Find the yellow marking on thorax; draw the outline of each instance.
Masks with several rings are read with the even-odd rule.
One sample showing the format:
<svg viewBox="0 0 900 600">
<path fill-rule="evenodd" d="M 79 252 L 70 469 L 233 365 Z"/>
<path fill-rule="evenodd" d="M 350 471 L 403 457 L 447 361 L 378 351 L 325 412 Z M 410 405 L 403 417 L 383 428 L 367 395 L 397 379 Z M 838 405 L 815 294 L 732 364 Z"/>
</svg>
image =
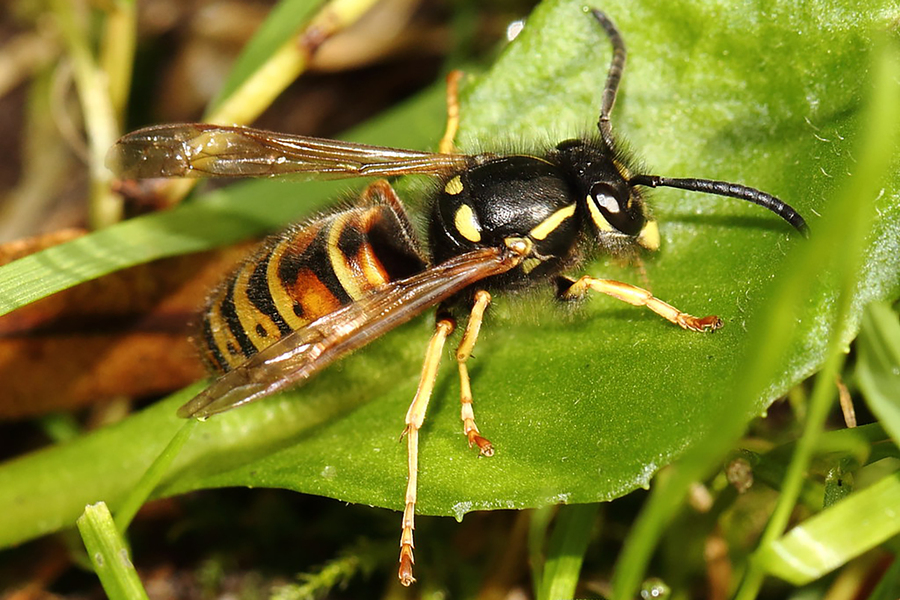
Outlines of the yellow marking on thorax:
<svg viewBox="0 0 900 600">
<path fill-rule="evenodd" d="M 481 239 L 480 226 L 477 221 L 471 207 L 466 204 L 462 204 L 458 209 L 454 217 L 454 225 L 459 233 L 468 240 L 474 242 L 479 242 Z"/>
<path fill-rule="evenodd" d="M 457 175 L 449 180 L 446 184 L 444 188 L 445 193 L 452 195 L 456 195 L 462 192 L 464 188 L 464 186 L 459 175 Z"/>
<path fill-rule="evenodd" d="M 563 222 L 574 214 L 577 206 L 573 204 L 558 210 L 551 215 L 531 230 L 529 234 L 533 239 L 542 240 L 546 238 L 549 234 L 560 226 Z"/>
</svg>

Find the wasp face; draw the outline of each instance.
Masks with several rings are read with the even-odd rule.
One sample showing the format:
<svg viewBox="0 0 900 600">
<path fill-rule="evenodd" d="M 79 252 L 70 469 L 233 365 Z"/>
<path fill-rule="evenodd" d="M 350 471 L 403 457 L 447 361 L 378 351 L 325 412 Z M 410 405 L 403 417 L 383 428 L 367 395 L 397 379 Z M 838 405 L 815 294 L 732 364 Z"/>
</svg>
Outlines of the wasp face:
<svg viewBox="0 0 900 600">
<path fill-rule="evenodd" d="M 603 246 L 614 247 L 635 243 L 654 251 L 658 246 L 659 239 L 656 221 L 648 217 L 643 199 L 638 190 L 629 184 L 630 170 L 605 143 L 586 140 L 569 140 L 559 144 L 551 155 L 551 159 L 558 163 L 567 173 L 571 183 L 591 222 L 594 233 Z"/>
</svg>

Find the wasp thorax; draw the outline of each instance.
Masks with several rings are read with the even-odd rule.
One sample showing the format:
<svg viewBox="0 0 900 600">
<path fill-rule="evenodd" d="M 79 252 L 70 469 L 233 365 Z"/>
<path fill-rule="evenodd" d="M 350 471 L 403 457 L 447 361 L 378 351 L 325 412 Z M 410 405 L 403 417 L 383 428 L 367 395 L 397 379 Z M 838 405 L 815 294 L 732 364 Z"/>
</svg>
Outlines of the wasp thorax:
<svg viewBox="0 0 900 600">
<path fill-rule="evenodd" d="M 528 278 L 540 278 L 556 272 L 572 255 L 578 239 L 582 215 L 565 172 L 552 162 L 536 156 L 513 155 L 496 158 L 489 158 L 447 180 L 433 207 L 429 230 L 433 262 L 438 263 L 465 252 L 484 247 L 505 248 L 510 239 L 527 239 L 530 246 L 528 258 L 501 280 L 503 285 L 525 284 Z"/>
</svg>

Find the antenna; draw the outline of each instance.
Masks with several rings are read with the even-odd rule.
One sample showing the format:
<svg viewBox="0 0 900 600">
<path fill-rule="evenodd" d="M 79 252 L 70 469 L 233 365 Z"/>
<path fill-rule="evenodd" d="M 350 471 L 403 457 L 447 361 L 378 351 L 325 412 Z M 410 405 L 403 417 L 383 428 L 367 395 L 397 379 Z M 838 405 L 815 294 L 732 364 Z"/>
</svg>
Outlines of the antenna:
<svg viewBox="0 0 900 600">
<path fill-rule="evenodd" d="M 721 181 L 691 178 L 669 178 L 652 175 L 637 175 L 630 178 L 628 182 L 629 186 L 669 187 L 740 199 L 748 201 L 768 209 L 785 220 L 805 237 L 809 237 L 809 228 L 802 216 L 792 207 L 775 196 L 751 187 L 733 183 Z"/>
<path fill-rule="evenodd" d="M 612 149 L 615 146 L 611 130 L 610 117 L 616 98 L 617 92 L 622 76 L 626 60 L 626 50 L 624 41 L 614 23 L 602 12 L 596 9 L 589 10 L 607 34 L 613 49 L 613 56 L 611 60 L 605 85 L 602 96 L 601 111 L 599 118 L 598 125 L 601 135 L 608 148 Z"/>
</svg>

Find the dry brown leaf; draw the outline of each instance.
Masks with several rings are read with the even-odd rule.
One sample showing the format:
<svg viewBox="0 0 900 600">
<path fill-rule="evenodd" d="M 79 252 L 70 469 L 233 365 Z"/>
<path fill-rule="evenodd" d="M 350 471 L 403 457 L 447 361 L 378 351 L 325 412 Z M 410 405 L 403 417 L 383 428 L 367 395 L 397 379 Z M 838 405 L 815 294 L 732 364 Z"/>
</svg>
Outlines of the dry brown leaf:
<svg viewBox="0 0 900 600">
<path fill-rule="evenodd" d="M 73 409 L 121 397 L 145 397 L 167 393 L 202 377 L 204 370 L 190 341 L 195 314 L 208 292 L 247 252 L 247 246 L 162 260 L 125 270 L 88 282 L 47 298 L 0 318 L 0 379 L 3 383 L 3 393 L 0 397 L 0 418 L 8 420 Z M 74 233 L 66 232 L 0 246 L 0 263 L 73 237 Z"/>
</svg>

